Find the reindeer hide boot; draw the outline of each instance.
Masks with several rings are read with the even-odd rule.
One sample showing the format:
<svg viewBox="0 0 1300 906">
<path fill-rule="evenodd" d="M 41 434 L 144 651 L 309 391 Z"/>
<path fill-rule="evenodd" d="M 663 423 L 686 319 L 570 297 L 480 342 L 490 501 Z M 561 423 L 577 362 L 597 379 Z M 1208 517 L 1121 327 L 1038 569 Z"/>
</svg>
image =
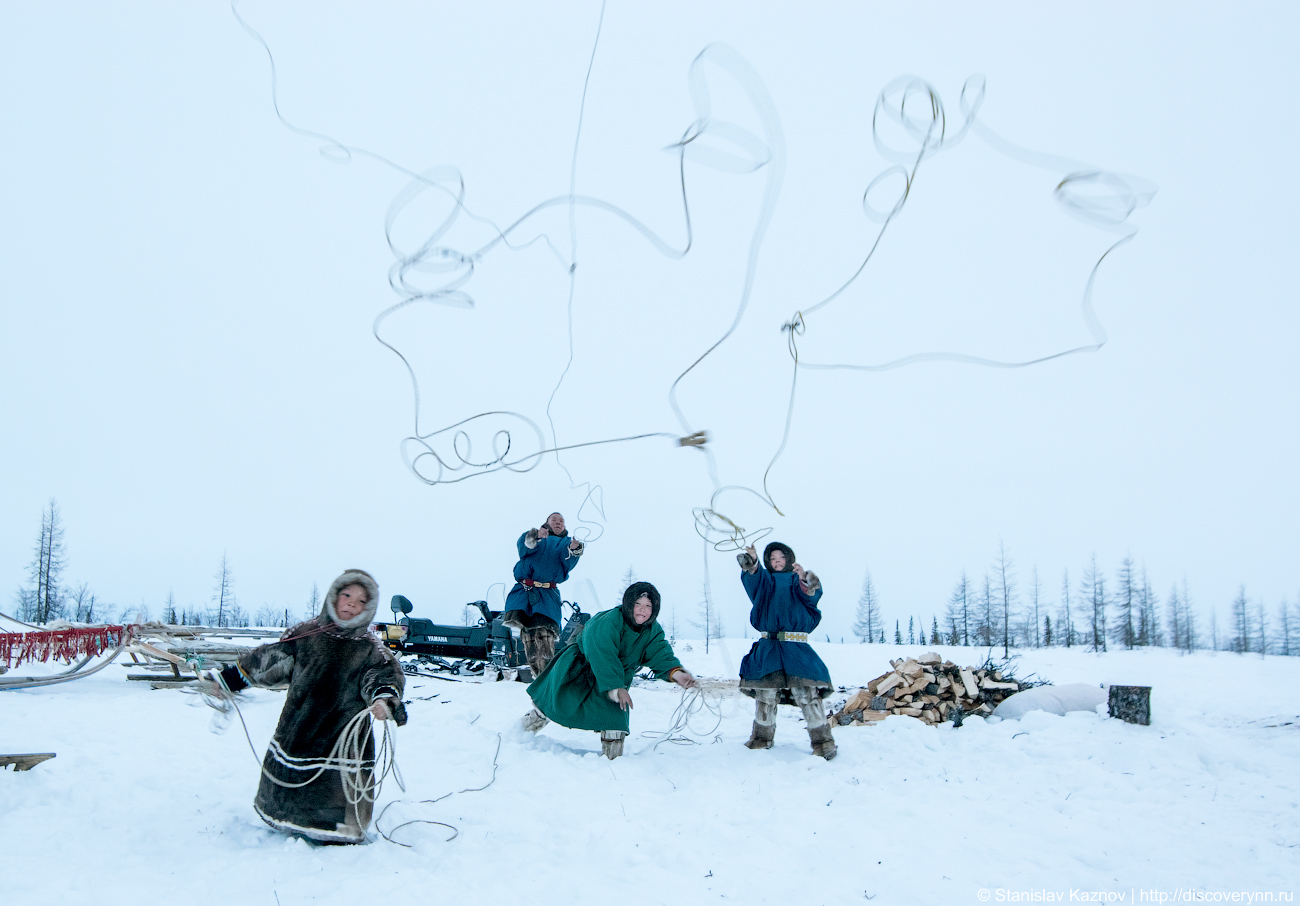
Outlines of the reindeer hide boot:
<svg viewBox="0 0 1300 906">
<path fill-rule="evenodd" d="M 602 754 L 611 760 L 623 755 L 624 740 L 628 733 L 620 730 L 601 731 Z"/>
<path fill-rule="evenodd" d="M 802 686 L 795 686 L 790 691 L 795 704 L 801 708 L 813 747 L 813 754 L 824 758 L 829 761 L 835 757 L 837 750 L 830 727 L 827 722 L 823 702 L 815 693 L 814 689 Z"/>
<path fill-rule="evenodd" d="M 558 634 L 551 626 L 534 626 L 524 629 L 521 633 L 525 648 L 525 652 L 534 680 L 541 674 L 554 655 Z"/>
<path fill-rule="evenodd" d="M 534 708 L 524 715 L 521 722 L 523 728 L 526 732 L 535 733 L 539 731 L 549 723 L 549 719 L 538 710 Z"/>
<path fill-rule="evenodd" d="M 744 744 L 751 749 L 769 749 L 774 745 L 775 721 L 777 710 L 777 689 L 756 689 L 755 694 L 755 718 L 750 739 Z"/>
<path fill-rule="evenodd" d="M 812 743 L 813 754 L 829 761 L 837 755 L 837 747 L 833 739 L 831 728 L 827 725 L 815 728 L 808 728 L 809 736 Z"/>
</svg>

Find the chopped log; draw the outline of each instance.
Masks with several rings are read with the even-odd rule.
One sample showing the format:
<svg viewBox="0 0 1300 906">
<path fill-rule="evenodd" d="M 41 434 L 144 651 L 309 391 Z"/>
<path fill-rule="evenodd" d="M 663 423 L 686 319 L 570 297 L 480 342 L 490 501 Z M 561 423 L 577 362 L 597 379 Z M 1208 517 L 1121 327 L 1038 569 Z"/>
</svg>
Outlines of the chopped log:
<svg viewBox="0 0 1300 906">
<path fill-rule="evenodd" d="M 869 681 L 865 688 L 873 695 L 879 694 L 880 690 L 878 687 L 881 682 L 891 675 L 890 673 L 886 673 Z"/>
<path fill-rule="evenodd" d="M 1018 691 L 1018 683 L 999 682 L 986 678 L 981 681 L 982 687 L 987 690 L 999 690 Z"/>
<path fill-rule="evenodd" d="M 833 726 L 859 726 L 878 721 L 890 714 L 918 718 L 930 726 L 950 719 L 957 727 L 967 715 L 987 716 L 1004 698 L 1032 685 L 1019 683 L 1009 669 L 1004 675 L 987 660 L 983 666 L 960 668 L 932 652 L 917 658 L 891 660 L 892 671 L 877 677 L 856 691 L 828 718 Z"/>
<path fill-rule="evenodd" d="M 876 690 L 877 694 L 882 694 L 894 688 L 904 681 L 904 677 L 897 673 L 891 674 L 879 684 Z"/>
<path fill-rule="evenodd" d="M 865 690 L 858 690 L 845 704 L 840 711 L 845 712 L 857 711 L 870 706 L 873 696 Z"/>
</svg>

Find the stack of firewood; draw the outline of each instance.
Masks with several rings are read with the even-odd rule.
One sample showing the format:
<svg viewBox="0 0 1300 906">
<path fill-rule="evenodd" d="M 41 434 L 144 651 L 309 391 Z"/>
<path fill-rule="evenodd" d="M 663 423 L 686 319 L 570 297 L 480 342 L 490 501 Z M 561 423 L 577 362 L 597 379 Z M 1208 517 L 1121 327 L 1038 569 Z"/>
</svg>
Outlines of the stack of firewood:
<svg viewBox="0 0 1300 906">
<path fill-rule="evenodd" d="M 883 719 L 891 714 L 913 717 L 934 725 L 951 719 L 957 714 L 987 716 L 1003 699 L 1036 683 L 1022 683 L 987 661 L 985 666 L 960 668 L 932 652 L 918 657 L 891 661 L 891 671 L 872 680 L 844 703 L 831 717 L 831 725 L 861 726 Z"/>
</svg>

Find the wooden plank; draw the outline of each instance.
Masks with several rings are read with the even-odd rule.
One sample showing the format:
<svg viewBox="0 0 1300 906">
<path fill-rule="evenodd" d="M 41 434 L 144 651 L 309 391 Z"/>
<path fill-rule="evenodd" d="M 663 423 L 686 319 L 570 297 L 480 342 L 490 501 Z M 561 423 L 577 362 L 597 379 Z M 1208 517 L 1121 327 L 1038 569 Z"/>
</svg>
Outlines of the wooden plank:
<svg viewBox="0 0 1300 906">
<path fill-rule="evenodd" d="M 56 757 L 56 753 L 30 753 L 28 754 L 0 755 L 0 770 L 13 764 L 15 771 L 27 771 L 42 762 Z"/>
<path fill-rule="evenodd" d="M 974 699 L 979 697 L 979 688 L 975 680 L 972 670 L 969 667 L 961 670 L 961 677 L 967 697 Z"/>
</svg>

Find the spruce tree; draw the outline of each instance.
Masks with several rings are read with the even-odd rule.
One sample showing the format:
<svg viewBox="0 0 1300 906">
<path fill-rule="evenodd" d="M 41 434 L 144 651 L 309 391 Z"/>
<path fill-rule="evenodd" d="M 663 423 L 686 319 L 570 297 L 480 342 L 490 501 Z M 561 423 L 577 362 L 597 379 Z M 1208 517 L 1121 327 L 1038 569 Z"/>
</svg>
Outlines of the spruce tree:
<svg viewBox="0 0 1300 906">
<path fill-rule="evenodd" d="M 858 600 L 854 623 L 852 629 L 853 633 L 864 643 L 875 639 L 878 631 L 883 631 L 879 600 L 869 569 L 865 577 L 862 592 Z"/>
</svg>

